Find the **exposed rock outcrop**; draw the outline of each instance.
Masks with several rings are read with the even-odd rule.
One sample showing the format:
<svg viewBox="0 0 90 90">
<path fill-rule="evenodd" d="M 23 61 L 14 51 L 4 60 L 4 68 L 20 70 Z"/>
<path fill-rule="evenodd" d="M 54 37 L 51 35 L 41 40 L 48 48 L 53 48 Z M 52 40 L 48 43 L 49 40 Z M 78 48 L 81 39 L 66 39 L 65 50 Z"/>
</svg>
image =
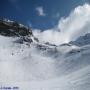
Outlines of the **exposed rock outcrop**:
<svg viewBox="0 0 90 90">
<path fill-rule="evenodd" d="M 21 24 L 15 21 L 13 21 L 3 18 L 4 19 L 0 19 L 0 35 L 11 37 L 19 37 L 17 41 L 14 42 L 20 43 L 23 44 L 21 43 L 26 42 L 30 43 L 34 41 L 37 42 L 39 42 L 38 38 L 34 37 L 33 33 L 32 32 L 31 28 L 28 27 L 23 25 L 24 24 Z"/>
<path fill-rule="evenodd" d="M 32 35 L 32 32 L 30 28 L 18 23 L 19 22 L 13 21 L 11 21 L 7 19 L 0 19 L 0 34 L 6 36 L 23 36 Z"/>
</svg>

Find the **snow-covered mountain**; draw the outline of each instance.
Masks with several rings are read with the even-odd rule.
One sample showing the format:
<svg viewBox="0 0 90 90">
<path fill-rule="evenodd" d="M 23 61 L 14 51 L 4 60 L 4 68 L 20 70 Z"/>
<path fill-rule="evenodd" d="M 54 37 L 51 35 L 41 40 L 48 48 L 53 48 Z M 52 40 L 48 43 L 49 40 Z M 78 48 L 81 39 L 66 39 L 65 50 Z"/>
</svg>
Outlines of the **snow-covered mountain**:
<svg viewBox="0 0 90 90">
<path fill-rule="evenodd" d="M 69 42 L 72 44 L 79 46 L 89 45 L 90 43 L 90 33 L 88 33 L 84 36 L 80 36 L 77 40 Z"/>
<path fill-rule="evenodd" d="M 50 43 L 45 42 L 47 43 L 38 42 L 40 41 L 33 35 L 33 31 L 25 26 L 16 22 L 5 19 L 1 20 L 0 21 L 0 85 L 2 85 L 2 87 L 6 86 L 18 86 L 20 90 L 90 90 L 90 44 L 89 42 L 90 38 L 90 34 L 86 34 L 85 36 L 81 36 L 75 41 L 70 42 L 70 43 L 59 45 L 60 46 L 50 44 Z"/>
</svg>

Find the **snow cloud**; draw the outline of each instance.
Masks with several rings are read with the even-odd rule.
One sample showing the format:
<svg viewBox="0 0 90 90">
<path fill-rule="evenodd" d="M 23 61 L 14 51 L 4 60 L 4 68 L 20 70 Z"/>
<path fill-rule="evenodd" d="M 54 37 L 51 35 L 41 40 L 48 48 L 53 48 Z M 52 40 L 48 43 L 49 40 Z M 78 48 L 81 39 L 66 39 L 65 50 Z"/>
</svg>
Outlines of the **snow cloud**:
<svg viewBox="0 0 90 90">
<path fill-rule="evenodd" d="M 40 30 L 35 30 L 34 33 L 40 40 L 41 41 L 49 42 L 55 44 L 59 45 L 60 44 L 64 43 L 68 43 L 69 41 L 74 40 L 80 36 L 86 34 L 86 33 L 90 33 L 90 5 L 88 4 L 84 4 L 84 5 L 76 7 L 74 10 L 72 10 L 68 17 L 64 18 L 63 17 L 60 19 L 56 28 L 51 28 L 53 29 L 46 30 L 42 32 L 38 31 Z"/>
<path fill-rule="evenodd" d="M 39 6 L 41 7 L 36 7 L 36 11 L 37 11 L 39 16 L 45 16 L 46 14 L 44 12 L 43 7 Z"/>
</svg>

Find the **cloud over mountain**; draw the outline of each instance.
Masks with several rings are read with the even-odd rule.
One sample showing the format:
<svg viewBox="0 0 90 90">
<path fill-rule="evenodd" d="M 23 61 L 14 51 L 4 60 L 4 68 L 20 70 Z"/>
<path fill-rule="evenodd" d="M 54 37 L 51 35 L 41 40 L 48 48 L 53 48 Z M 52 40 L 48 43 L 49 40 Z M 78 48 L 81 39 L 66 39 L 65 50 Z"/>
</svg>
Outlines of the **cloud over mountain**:
<svg viewBox="0 0 90 90">
<path fill-rule="evenodd" d="M 87 4 L 85 4 L 81 6 L 76 7 L 74 10 L 72 10 L 68 17 L 63 18 L 65 17 L 63 17 L 59 20 L 58 25 L 57 24 L 56 28 L 51 28 L 53 29 L 46 30 L 42 32 L 41 32 L 37 30 L 34 31 L 34 34 L 42 41 L 48 42 L 59 45 L 59 44 L 64 43 L 66 43 L 72 40 L 74 40 L 80 36 L 85 34 L 89 32 L 90 32 L 90 5 L 86 3 Z"/>
</svg>

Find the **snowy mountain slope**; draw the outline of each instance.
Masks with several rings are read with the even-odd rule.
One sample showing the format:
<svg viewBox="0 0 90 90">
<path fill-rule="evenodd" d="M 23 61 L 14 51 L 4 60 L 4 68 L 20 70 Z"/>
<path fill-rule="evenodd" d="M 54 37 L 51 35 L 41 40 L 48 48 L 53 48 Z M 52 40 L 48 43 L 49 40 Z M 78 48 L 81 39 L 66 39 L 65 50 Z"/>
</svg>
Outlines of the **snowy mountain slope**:
<svg viewBox="0 0 90 90">
<path fill-rule="evenodd" d="M 16 37 L 10 36 L 0 35 L 0 84 L 3 86 L 18 86 L 20 90 L 43 90 L 41 89 L 50 90 L 90 90 L 90 46 L 89 42 L 87 45 L 84 41 L 84 45 L 78 46 L 79 45 L 68 43 L 70 44 L 63 44 L 58 46 L 46 43 L 42 43 L 40 42 L 34 41 L 34 35 L 30 36 L 27 35 L 23 37 L 14 36 Z M 26 39 L 30 39 L 33 41 L 31 42 L 30 42 Z M 88 37 L 88 41 L 90 39 L 89 35 Z M 23 41 L 23 43 L 19 43 L 22 41 Z M 76 41 L 73 42 L 77 42 L 77 39 Z M 7 34 L 6 31 L 5 34 Z"/>
<path fill-rule="evenodd" d="M 69 44 L 73 44 L 78 46 L 82 46 L 90 44 L 90 33 L 88 33 L 84 36 L 80 36 L 77 40 L 69 42 L 71 43 Z"/>
</svg>

